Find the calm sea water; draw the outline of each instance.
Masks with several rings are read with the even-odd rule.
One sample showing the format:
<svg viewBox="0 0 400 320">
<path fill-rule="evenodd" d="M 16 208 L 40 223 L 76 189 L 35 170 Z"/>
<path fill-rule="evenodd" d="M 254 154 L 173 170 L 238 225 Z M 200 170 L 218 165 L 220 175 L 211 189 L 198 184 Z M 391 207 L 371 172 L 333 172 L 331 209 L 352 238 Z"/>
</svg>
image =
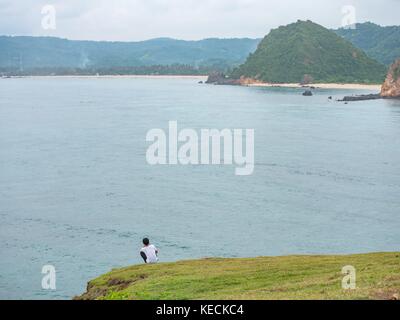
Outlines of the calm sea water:
<svg viewBox="0 0 400 320">
<path fill-rule="evenodd" d="M 351 253 L 400 250 L 400 101 L 381 100 L 345 104 L 328 100 L 328 96 L 341 97 L 354 91 L 318 90 L 313 97 L 303 97 L 298 89 L 256 88 L 200 85 L 196 79 L 101 79 L 97 78 L 31 79 L 0 79 L 0 298 L 69 298 L 84 291 L 87 281 L 114 268 L 142 262 L 138 254 L 142 236 L 149 236 L 160 249 L 162 262 L 211 256 L 242 257 L 268 255 Z M 255 170 L 252 176 L 234 176 L 234 166 L 149 166 L 145 160 L 147 130 L 154 128 L 167 128 L 169 120 L 177 120 L 179 128 L 255 128 Z M 57 291 L 41 290 L 41 267 L 46 264 L 55 265 L 57 273 Z"/>
</svg>

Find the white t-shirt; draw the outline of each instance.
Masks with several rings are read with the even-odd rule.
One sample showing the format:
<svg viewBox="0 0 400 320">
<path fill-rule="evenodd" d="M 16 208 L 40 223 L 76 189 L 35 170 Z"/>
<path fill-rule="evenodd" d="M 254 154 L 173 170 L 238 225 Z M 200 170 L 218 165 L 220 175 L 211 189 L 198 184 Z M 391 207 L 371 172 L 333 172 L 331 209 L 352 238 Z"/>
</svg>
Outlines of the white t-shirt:
<svg viewBox="0 0 400 320">
<path fill-rule="evenodd" d="M 158 260 L 158 258 L 156 254 L 157 249 L 156 248 L 154 245 L 150 244 L 150 245 L 143 247 L 140 251 L 145 253 L 147 258 L 146 262 L 149 263 L 156 263 Z"/>
</svg>

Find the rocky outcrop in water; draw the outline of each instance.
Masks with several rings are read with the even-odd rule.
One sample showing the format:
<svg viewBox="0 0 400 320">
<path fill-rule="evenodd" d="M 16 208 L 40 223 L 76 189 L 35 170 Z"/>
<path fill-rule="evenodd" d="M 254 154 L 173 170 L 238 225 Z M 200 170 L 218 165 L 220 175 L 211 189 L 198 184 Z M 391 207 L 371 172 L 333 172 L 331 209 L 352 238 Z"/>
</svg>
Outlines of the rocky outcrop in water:
<svg viewBox="0 0 400 320">
<path fill-rule="evenodd" d="M 344 101 L 346 102 L 357 101 L 374 100 L 383 98 L 379 95 L 381 94 L 366 94 L 364 95 L 346 96 L 342 99 L 337 101 Z"/>
<path fill-rule="evenodd" d="M 391 66 L 389 69 L 386 79 L 383 85 L 382 86 L 381 92 L 381 96 L 385 98 L 400 98 L 400 59 L 397 59 Z"/>
<path fill-rule="evenodd" d="M 206 81 L 207 84 L 216 84 L 220 82 L 222 82 L 226 80 L 226 76 L 222 73 L 218 72 L 214 72 L 210 74 L 209 73 L 208 79 Z"/>
<path fill-rule="evenodd" d="M 222 85 L 239 85 L 241 84 L 239 80 L 232 79 L 227 77 L 225 74 L 218 72 L 214 72 L 209 75 L 207 80 L 205 83 L 209 84 Z"/>
<path fill-rule="evenodd" d="M 252 78 L 244 77 L 243 76 L 238 79 L 228 78 L 225 74 L 217 72 L 214 72 L 209 75 L 207 80 L 206 82 L 207 84 L 224 85 L 234 85 L 247 86 L 255 84 L 261 84 L 262 82 L 258 80 Z"/>
</svg>

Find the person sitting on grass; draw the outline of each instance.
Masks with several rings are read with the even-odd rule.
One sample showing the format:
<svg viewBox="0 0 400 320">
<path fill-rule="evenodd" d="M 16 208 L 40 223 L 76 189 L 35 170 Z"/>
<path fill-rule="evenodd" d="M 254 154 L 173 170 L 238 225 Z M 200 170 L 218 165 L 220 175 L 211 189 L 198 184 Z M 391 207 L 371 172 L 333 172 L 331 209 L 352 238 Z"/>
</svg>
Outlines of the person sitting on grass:
<svg viewBox="0 0 400 320">
<path fill-rule="evenodd" d="M 158 250 L 154 245 L 150 244 L 150 242 L 148 238 L 144 238 L 143 241 L 144 247 L 140 250 L 140 254 L 143 259 L 145 263 L 150 263 L 150 264 L 159 262 L 158 261 L 158 256 L 157 258 L 158 252 Z"/>
</svg>

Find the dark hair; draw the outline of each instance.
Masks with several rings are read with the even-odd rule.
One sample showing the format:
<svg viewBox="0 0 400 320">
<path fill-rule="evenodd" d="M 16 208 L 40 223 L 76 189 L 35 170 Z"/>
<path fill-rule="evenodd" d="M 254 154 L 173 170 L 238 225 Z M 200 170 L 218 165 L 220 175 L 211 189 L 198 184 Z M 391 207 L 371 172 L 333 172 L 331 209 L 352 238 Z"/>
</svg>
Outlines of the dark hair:
<svg viewBox="0 0 400 320">
<path fill-rule="evenodd" d="M 146 246 L 150 244 L 148 243 L 150 243 L 148 238 L 143 238 L 143 240 L 142 240 L 144 245 L 146 245 Z"/>
</svg>

